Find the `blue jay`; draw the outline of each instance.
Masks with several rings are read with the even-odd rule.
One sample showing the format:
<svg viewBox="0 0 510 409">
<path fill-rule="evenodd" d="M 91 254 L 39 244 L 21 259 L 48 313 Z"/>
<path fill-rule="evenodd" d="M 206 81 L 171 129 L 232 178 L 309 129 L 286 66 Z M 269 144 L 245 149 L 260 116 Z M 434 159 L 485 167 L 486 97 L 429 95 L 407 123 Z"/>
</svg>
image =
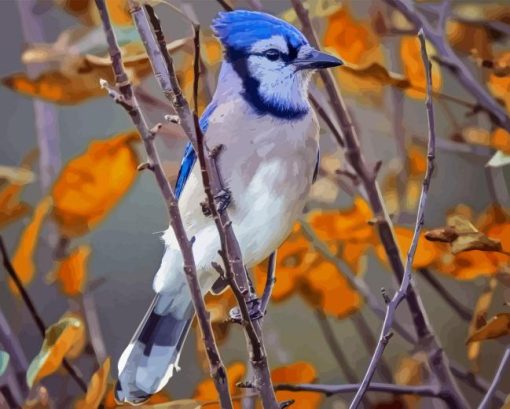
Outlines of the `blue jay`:
<svg viewBox="0 0 510 409">
<path fill-rule="evenodd" d="M 311 186 L 317 174 L 319 157 L 318 122 L 308 100 L 307 92 L 312 73 L 317 69 L 339 66 L 343 61 L 312 48 L 303 34 L 287 22 L 261 12 L 239 10 L 221 13 L 213 20 L 212 29 L 224 48 L 224 58 L 219 75 L 217 88 L 211 102 L 199 120 L 208 146 L 224 145 L 217 159 L 226 194 L 220 201 L 228 201 L 229 214 L 247 267 L 255 265 L 270 255 L 287 237 L 295 221 L 302 212 Z M 168 229 L 163 236 L 166 247 L 162 261 L 153 283 L 156 296 L 133 338 L 119 360 L 116 396 L 118 401 L 141 403 L 164 387 L 178 366 L 179 356 L 194 314 L 190 293 L 182 270 L 183 260 L 172 229 Z M 205 196 L 193 146 L 187 144 L 175 188 L 181 214 L 189 237 L 195 237 L 193 250 L 201 288 L 205 295 L 218 281 L 218 273 L 210 266 L 213 261 L 219 263 L 219 237 L 213 219 L 204 214 L 201 204 Z"/>
</svg>

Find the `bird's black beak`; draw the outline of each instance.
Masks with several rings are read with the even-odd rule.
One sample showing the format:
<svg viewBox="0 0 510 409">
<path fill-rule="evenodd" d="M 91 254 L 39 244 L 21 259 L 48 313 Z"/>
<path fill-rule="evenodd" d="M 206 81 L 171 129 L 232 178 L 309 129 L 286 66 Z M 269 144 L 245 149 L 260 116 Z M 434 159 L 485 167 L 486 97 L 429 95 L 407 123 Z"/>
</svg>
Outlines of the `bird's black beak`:
<svg viewBox="0 0 510 409">
<path fill-rule="evenodd" d="M 332 55 L 317 50 L 313 50 L 310 54 L 304 58 L 298 58 L 293 61 L 293 65 L 297 66 L 298 70 L 307 69 L 318 69 L 334 67 L 343 65 L 344 63 L 342 60 Z"/>
</svg>

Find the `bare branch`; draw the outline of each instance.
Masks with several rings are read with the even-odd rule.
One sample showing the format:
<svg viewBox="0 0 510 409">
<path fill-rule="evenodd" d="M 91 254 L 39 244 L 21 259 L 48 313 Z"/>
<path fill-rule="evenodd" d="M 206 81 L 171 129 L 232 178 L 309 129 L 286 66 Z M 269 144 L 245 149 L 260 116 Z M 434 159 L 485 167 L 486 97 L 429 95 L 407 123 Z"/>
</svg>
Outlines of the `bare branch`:
<svg viewBox="0 0 510 409">
<path fill-rule="evenodd" d="M 510 347 L 507 347 L 502 358 L 499 366 L 489 389 L 477 409 L 487 409 L 491 407 L 491 402 L 492 396 L 495 392 L 498 385 L 503 378 L 503 374 L 507 366 L 510 361 Z"/>
<path fill-rule="evenodd" d="M 455 53 L 446 39 L 443 26 L 435 28 L 416 10 L 414 4 L 406 0 L 384 0 L 386 3 L 395 8 L 405 16 L 417 29 L 422 28 L 427 38 L 436 48 L 442 62 L 448 67 L 463 86 L 474 98 L 480 106 L 482 106 L 497 123 L 508 131 L 510 131 L 510 119 L 504 107 L 499 104 L 489 93 L 486 88 L 477 81 L 469 69 Z M 443 23 L 445 19 L 440 16 L 439 21 Z"/>
<path fill-rule="evenodd" d="M 345 155 L 347 160 L 356 172 L 366 193 L 375 217 L 379 222 L 377 226 L 380 238 L 392 268 L 399 282 L 403 282 L 405 270 L 390 219 L 384 205 L 379 187 L 373 177 L 372 170 L 366 163 L 360 149 L 359 138 L 348 111 L 331 72 L 322 69 L 320 74 L 341 128 L 345 143 Z M 421 299 L 415 288 L 413 283 L 406 284 L 407 292 L 405 296 L 411 311 L 414 326 L 422 347 L 427 354 L 428 359 L 431 369 L 438 378 L 448 397 L 460 408 L 468 408 L 467 403 L 459 390 L 449 369 L 447 359 L 438 340 L 431 327 Z M 310 42 L 314 47 L 319 48 L 317 36 L 313 28 L 307 11 L 300 0 L 291 0 L 304 32 Z"/>
<path fill-rule="evenodd" d="M 24 287 L 20 279 L 11 262 L 2 236 L 0 236 L 0 253 L 1 251 L 4 266 L 20 294 L 32 317 L 43 339 L 45 338 L 46 326 L 28 293 Z M 87 392 L 87 385 L 76 368 L 65 359 L 64 359 L 62 364 L 65 369 L 77 384 L 83 392 Z"/>
<path fill-rule="evenodd" d="M 109 93 L 128 113 L 142 138 L 151 168 L 155 176 L 157 183 L 166 203 L 171 225 L 180 248 L 184 262 L 184 270 L 201 330 L 210 367 L 210 372 L 219 395 L 221 407 L 225 409 L 231 409 L 232 407 L 226 370 L 221 359 L 211 326 L 209 314 L 202 296 L 192 249 L 192 241 L 188 239 L 178 207 L 178 203 L 172 188 L 163 170 L 154 142 L 154 132 L 149 128 L 133 92 L 132 87 L 125 72 L 118 46 L 108 14 L 104 0 L 96 0 L 96 5 L 99 11 L 107 39 L 118 91 L 109 86 Z M 169 76 L 160 72 L 163 81 Z M 150 30 L 145 34 L 152 36 Z M 138 5 L 138 11 L 143 13 Z M 177 98 L 174 93 L 172 97 Z"/>
<path fill-rule="evenodd" d="M 360 388 L 360 384 L 329 385 L 319 384 L 278 384 L 274 386 L 276 391 L 311 392 L 321 393 L 327 396 L 331 396 L 339 394 L 343 394 L 356 392 Z M 381 383 L 371 383 L 369 387 L 369 391 L 382 392 L 394 394 L 405 394 L 432 397 L 438 397 L 440 392 L 439 388 L 435 388 L 431 386 L 425 385 L 412 386 L 410 385 L 401 385 Z"/>
<path fill-rule="evenodd" d="M 156 36 L 157 44 L 153 36 L 149 23 L 138 2 L 131 0 L 131 13 L 148 54 L 157 79 L 165 94 L 175 108 L 183 128 L 193 145 L 198 156 L 201 167 L 204 187 L 209 201 L 209 206 L 218 230 L 222 249 L 221 254 L 228 279 L 240 308 L 244 327 L 250 348 L 250 357 L 254 370 L 258 389 L 265 408 L 272 409 L 278 408 L 271 381 L 265 349 L 263 344 L 260 324 L 252 322 L 247 304 L 253 300 L 238 241 L 234 234 L 232 224 L 226 211 L 219 213 L 213 197 L 222 190 L 221 176 L 216 165 L 216 153 L 203 151 L 205 148 L 197 116 L 192 114 L 188 103 L 183 96 L 175 72 L 172 60 L 166 48 L 166 43 L 159 20 L 151 6 L 145 6 Z M 199 53 L 198 26 L 195 26 L 195 65 L 194 92 L 197 93 L 199 75 Z"/>
<path fill-rule="evenodd" d="M 431 92 L 432 88 L 432 84 L 430 68 L 430 62 L 427 55 L 424 35 L 421 29 L 418 35 L 420 40 L 423 63 L 425 67 L 427 82 L 427 94 L 426 105 L 429 135 L 427 157 L 427 170 L 422 185 L 422 189 L 417 214 L 414 232 L 411 244 L 407 254 L 407 259 L 403 278 L 400 287 L 387 306 L 386 314 L 378 343 L 368 368 L 359 389 L 352 402 L 350 408 L 353 409 L 357 408 L 367 390 L 379 361 L 389 340 L 396 311 L 399 305 L 405 298 L 412 278 L 411 271 L 415 253 L 417 248 L 419 238 L 424 222 L 425 208 L 428 196 L 428 192 L 434 167 L 435 149 L 435 139 L 436 141 L 434 116 Z M 468 407 L 466 402 L 455 402 L 456 407 Z"/>
<path fill-rule="evenodd" d="M 263 315 L 267 314 L 267 308 L 272 292 L 274 285 L 276 281 L 275 275 L 277 255 L 277 250 L 275 250 L 270 256 L 268 260 L 268 264 L 266 277 L 266 281 L 262 297 L 261 296 L 260 308 Z"/>
<path fill-rule="evenodd" d="M 422 276 L 436 291 L 443 299 L 462 319 L 466 321 L 470 321 L 472 317 L 472 311 L 468 308 L 463 305 L 451 294 L 446 289 L 441 283 L 429 270 L 424 268 L 419 270 Z"/>
</svg>

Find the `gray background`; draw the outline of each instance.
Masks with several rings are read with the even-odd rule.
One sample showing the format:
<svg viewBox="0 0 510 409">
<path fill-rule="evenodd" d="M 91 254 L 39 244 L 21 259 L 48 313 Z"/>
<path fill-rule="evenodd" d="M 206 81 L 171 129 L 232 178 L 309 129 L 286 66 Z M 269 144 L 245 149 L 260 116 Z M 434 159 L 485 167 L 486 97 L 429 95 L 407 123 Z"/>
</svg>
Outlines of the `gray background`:
<svg viewBox="0 0 510 409">
<path fill-rule="evenodd" d="M 90 279 L 105 278 L 105 282 L 94 293 L 107 348 L 115 363 L 143 315 L 152 297 L 151 282 L 163 251 L 162 244 L 155 233 L 166 229 L 167 213 L 151 174 L 144 172 L 138 179 L 134 187 L 103 223 L 81 241 L 90 243 L 93 249 L 89 265 Z M 324 341 L 313 312 L 297 296 L 287 301 L 270 307 L 270 317 L 265 324 L 269 345 L 269 356 L 272 367 L 299 360 L 311 361 L 318 370 L 320 382 L 345 382 L 344 378 Z M 432 186 L 427 214 L 427 226 L 442 225 L 446 209 L 464 202 L 479 212 L 490 202 L 484 167 L 487 157 L 439 151 L 437 159 L 438 167 Z M 92 138 L 103 138 L 132 126 L 126 115 L 107 98 L 98 98 L 76 106 L 58 107 L 63 163 L 82 152 Z M 35 146 L 32 100 L 0 87 L 0 122 L 3 126 L 0 154 L 0 165 L 16 165 L 27 151 Z M 349 105 L 360 128 L 365 152 L 370 159 L 381 159 L 386 162 L 396 154 L 388 107 L 376 110 L 358 105 L 355 99 L 348 98 Z M 454 314 L 424 281 L 417 277 L 418 285 L 435 328 L 449 356 L 467 365 L 464 344 L 468 326 Z M 0 74 L 4 75 L 23 70 L 19 57 L 24 45 L 15 0 L 1 0 L 0 5 L 1 49 Z M 37 278 L 29 289 L 44 319 L 49 323 L 55 322 L 68 306 L 67 302 L 54 287 L 41 284 L 51 266 L 49 245 L 43 240 L 37 251 Z M 9 292 L 5 284 L 5 271 L 0 272 L 0 307 L 6 314 L 19 337 L 28 358 L 34 357 L 40 346 L 39 336 L 23 304 Z M 195 342 L 189 338 L 181 360 L 183 370 L 172 380 L 168 388 L 174 397 L 190 397 L 198 380 L 205 377 L 196 361 Z M 351 321 L 347 319 L 341 321 L 331 320 L 343 348 L 360 376 L 366 368 L 369 357 L 362 347 Z M 404 116 L 407 135 L 425 136 L 426 124 L 423 103 L 406 99 Z M 439 277 L 465 305 L 472 307 L 483 286 L 483 280 L 459 282 Z M 48 41 L 54 41 L 62 30 L 75 24 L 74 19 L 57 10 L 51 10 L 43 15 L 45 31 Z M 221 349 L 225 361 L 246 360 L 244 338 L 239 328 L 233 328 L 230 337 Z M 371 257 L 367 271 L 367 278 L 374 291 L 393 286 L 390 273 Z M 487 341 L 482 350 L 482 374 L 490 379 L 501 355 L 503 344 Z M 189 33 L 187 26 L 168 8 L 160 6 L 159 11 L 169 38 L 177 38 Z M 219 7 L 215 1 L 192 1 L 203 25 L 207 26 Z M 385 356 L 392 364 L 411 349 L 396 336 L 389 345 Z M 25 219 L 10 226 L 2 232 L 10 249 L 14 249 Z M 444 78 L 445 89 L 450 93 L 469 99 L 446 72 Z M 439 136 L 447 137 L 451 131 L 439 107 L 437 111 Z M 185 140 L 171 142 L 168 158 L 175 160 L 180 156 Z M 27 189 L 24 199 L 34 204 L 41 195 L 38 185 L 34 184 Z M 263 2 L 271 11 L 281 11 L 290 6 L 286 0 Z M 369 5 L 368 0 L 353 2 L 358 15 L 362 18 Z M 370 322 L 375 333 L 379 330 L 378 320 L 365 308 L 363 314 Z M 501 311 L 502 297 L 498 291 L 491 312 Z M 334 403 L 338 398 L 324 400 L 324 407 L 337 407 Z M 322 141 L 326 150 L 332 144 L 325 134 Z M 80 362 L 87 377 L 91 366 Z M 497 187 L 505 198 L 504 183 Z M 49 380 L 48 384 L 58 390 L 57 382 Z M 387 91 L 384 106 L 389 106 L 390 99 Z M 480 396 L 470 391 L 470 398 L 477 400 Z M 75 386 L 70 382 L 67 387 L 72 394 Z M 497 180 L 502 181 L 500 172 L 496 172 Z"/>
</svg>

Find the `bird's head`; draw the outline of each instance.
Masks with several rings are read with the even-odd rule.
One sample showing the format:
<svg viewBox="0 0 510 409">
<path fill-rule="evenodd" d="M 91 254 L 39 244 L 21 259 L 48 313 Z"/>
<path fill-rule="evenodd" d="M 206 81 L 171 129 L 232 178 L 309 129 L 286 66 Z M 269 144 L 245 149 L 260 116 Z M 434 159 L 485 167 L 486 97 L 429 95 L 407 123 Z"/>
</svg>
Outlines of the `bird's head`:
<svg viewBox="0 0 510 409">
<path fill-rule="evenodd" d="M 215 34 L 222 43 L 226 62 L 231 65 L 242 81 L 243 95 L 259 113 L 269 113 L 282 118 L 297 118 L 307 113 L 309 109 L 307 90 L 311 75 L 315 70 L 342 65 L 342 61 L 334 56 L 321 52 L 313 48 L 301 32 L 289 23 L 265 13 L 242 10 L 219 13 L 212 25 Z"/>
</svg>

